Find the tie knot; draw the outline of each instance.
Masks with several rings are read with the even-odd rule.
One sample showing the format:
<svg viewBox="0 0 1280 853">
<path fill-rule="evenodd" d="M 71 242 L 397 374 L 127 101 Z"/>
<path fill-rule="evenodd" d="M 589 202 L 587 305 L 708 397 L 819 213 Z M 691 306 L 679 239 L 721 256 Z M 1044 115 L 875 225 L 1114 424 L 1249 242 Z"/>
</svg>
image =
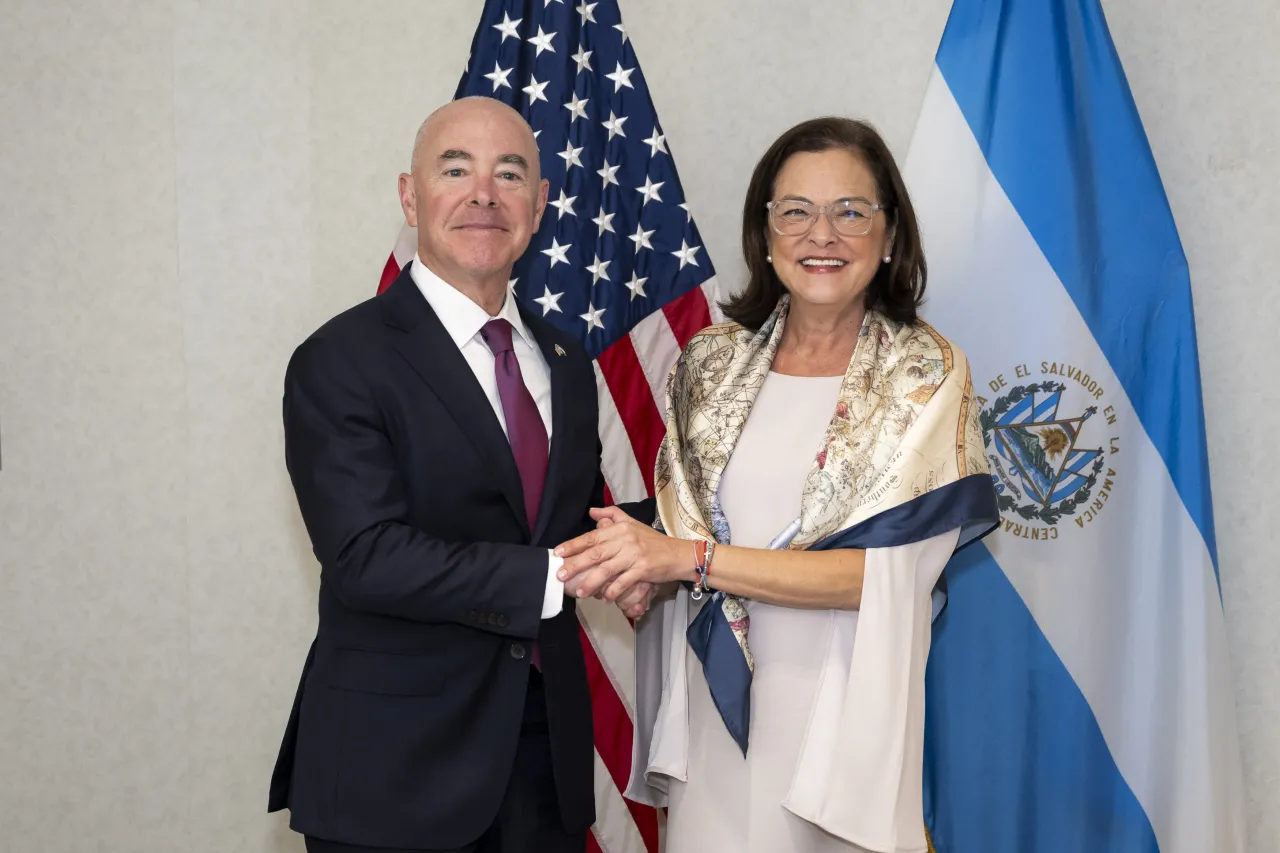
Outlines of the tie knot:
<svg viewBox="0 0 1280 853">
<path fill-rule="evenodd" d="M 504 352 L 513 351 L 513 342 L 512 338 L 513 328 L 507 319 L 492 319 L 482 327 L 480 334 L 491 351 L 496 356 Z"/>
</svg>

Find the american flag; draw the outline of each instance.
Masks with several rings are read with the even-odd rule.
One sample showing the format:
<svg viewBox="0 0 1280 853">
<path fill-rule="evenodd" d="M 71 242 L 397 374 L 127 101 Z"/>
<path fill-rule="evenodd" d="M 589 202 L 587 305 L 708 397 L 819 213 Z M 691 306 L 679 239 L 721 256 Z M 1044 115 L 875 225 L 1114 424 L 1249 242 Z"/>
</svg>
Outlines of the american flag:
<svg viewBox="0 0 1280 853">
<path fill-rule="evenodd" d="M 517 108 L 536 131 L 542 174 L 550 182 L 549 207 L 529 248 L 513 269 L 511 287 L 520 301 L 581 341 L 594 360 L 599 392 L 603 469 L 610 503 L 637 500 L 652 494 L 654 461 L 664 431 L 665 378 L 689 337 L 718 317 L 713 269 L 684 196 L 670 147 L 663 133 L 616 0 L 592 2 L 565 0 L 487 0 L 455 97 L 484 94 Z M 633 637 L 630 623 L 614 605 L 589 599 L 578 606 L 594 711 L 597 820 L 587 846 L 590 853 L 658 853 L 660 820 L 654 810 L 623 800 L 621 793 L 630 774 L 634 686 Z M 414 255 L 417 237 L 406 227 L 382 273 L 381 292 Z"/>
</svg>

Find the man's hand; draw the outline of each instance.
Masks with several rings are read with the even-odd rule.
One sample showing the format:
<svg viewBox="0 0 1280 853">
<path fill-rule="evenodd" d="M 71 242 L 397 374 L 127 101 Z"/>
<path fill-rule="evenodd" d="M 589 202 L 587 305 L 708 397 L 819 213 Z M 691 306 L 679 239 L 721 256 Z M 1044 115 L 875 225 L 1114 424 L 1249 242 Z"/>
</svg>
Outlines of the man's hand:
<svg viewBox="0 0 1280 853">
<path fill-rule="evenodd" d="M 615 599 L 618 606 L 629 619 L 638 619 L 647 612 L 657 589 L 656 585 L 641 581 Z"/>
<path fill-rule="evenodd" d="M 638 619 L 646 613 L 658 587 L 647 582 L 641 581 L 622 591 L 606 588 L 596 591 L 593 598 L 611 600 L 631 619 Z M 565 594 L 577 598 L 586 597 L 578 594 L 578 589 L 582 584 L 583 576 L 580 575 L 565 582 Z"/>
<path fill-rule="evenodd" d="M 554 552 L 565 560 L 558 573 L 570 594 L 580 598 L 598 593 L 608 600 L 617 601 L 642 582 L 650 585 L 693 577 L 693 551 L 689 542 L 672 538 L 632 519 L 616 507 L 589 510 L 598 525 L 597 529 L 560 545 Z"/>
</svg>

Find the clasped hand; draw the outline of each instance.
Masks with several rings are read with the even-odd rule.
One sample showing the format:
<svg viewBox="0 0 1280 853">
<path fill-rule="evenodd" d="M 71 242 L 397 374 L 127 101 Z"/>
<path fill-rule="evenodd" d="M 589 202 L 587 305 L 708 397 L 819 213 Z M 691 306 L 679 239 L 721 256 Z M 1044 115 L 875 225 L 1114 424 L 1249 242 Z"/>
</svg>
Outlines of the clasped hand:
<svg viewBox="0 0 1280 853">
<path fill-rule="evenodd" d="M 692 576 L 692 554 L 688 541 L 669 537 L 633 519 L 616 506 L 589 510 L 597 525 L 596 529 L 560 545 L 553 552 L 565 560 L 557 575 L 565 584 L 566 594 L 579 598 L 593 596 L 615 602 L 629 618 L 637 618 L 646 612 L 658 585 Z"/>
</svg>

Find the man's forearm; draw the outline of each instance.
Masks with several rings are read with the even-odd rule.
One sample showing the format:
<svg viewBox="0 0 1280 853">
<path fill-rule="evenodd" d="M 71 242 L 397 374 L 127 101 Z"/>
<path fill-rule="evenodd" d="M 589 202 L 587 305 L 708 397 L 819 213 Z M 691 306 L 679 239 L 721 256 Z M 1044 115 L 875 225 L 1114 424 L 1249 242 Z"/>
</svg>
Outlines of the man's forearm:
<svg viewBox="0 0 1280 853">
<path fill-rule="evenodd" d="M 453 622 L 509 636 L 535 638 L 543 612 L 548 576 L 548 551 L 542 548 L 508 543 L 448 543 L 400 522 L 382 522 L 360 532 L 332 558 L 322 560 L 322 577 L 342 603 L 352 609 L 423 622 Z"/>
</svg>

